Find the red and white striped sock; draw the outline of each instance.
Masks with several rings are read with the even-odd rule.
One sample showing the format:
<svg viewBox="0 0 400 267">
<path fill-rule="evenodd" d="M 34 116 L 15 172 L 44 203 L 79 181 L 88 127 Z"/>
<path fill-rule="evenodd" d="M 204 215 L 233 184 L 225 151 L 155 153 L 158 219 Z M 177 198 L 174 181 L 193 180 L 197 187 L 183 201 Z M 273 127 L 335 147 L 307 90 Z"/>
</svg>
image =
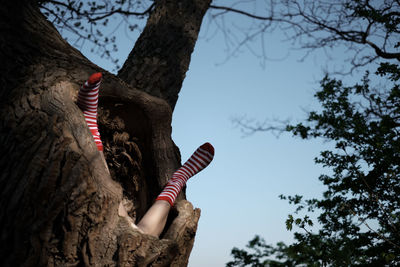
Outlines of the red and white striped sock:
<svg viewBox="0 0 400 267">
<path fill-rule="evenodd" d="M 214 154 L 214 149 L 212 145 L 208 143 L 205 143 L 196 150 L 183 166 L 176 171 L 168 182 L 164 189 L 161 193 L 156 200 L 163 200 L 168 201 L 172 207 L 177 196 L 189 178 L 193 176 L 202 170 L 209 165 L 213 158 Z"/>
<path fill-rule="evenodd" d="M 86 122 L 92 134 L 97 147 L 99 151 L 103 151 L 103 147 L 98 129 L 97 122 L 97 112 L 99 89 L 102 77 L 102 73 L 93 73 L 85 83 L 80 89 L 78 95 L 78 101 L 77 103 L 80 109 L 83 111 Z"/>
</svg>

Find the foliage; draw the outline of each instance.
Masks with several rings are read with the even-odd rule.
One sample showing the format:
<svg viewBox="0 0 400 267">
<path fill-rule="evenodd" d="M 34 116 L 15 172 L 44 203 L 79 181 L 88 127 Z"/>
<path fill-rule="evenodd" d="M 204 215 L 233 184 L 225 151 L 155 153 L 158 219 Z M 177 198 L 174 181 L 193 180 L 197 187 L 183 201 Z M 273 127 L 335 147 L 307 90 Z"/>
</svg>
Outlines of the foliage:
<svg viewBox="0 0 400 267">
<path fill-rule="evenodd" d="M 367 72 L 361 83 L 351 86 L 344 86 L 340 80 L 325 77 L 321 82 L 321 90 L 315 95 L 322 107 L 321 111 L 310 112 L 306 122 L 286 127 L 288 131 L 304 139 L 315 138 L 322 138 L 335 143 L 335 150 L 322 151 L 320 157 L 314 161 L 332 170 L 332 175 L 321 175 L 320 179 L 327 188 L 321 199 L 303 200 L 303 196 L 281 197 L 296 206 L 295 215 L 290 215 L 286 223 L 289 231 L 295 224 L 306 231 L 302 233 L 295 233 L 295 244 L 288 246 L 280 244 L 274 247 L 266 244 L 263 240 L 256 238 L 250 242 L 248 246 L 253 252 L 237 249 L 231 250 L 234 260 L 226 266 L 279 266 L 266 260 L 261 261 L 263 257 L 273 256 L 286 266 L 304 264 L 308 266 L 378 266 L 393 265 L 400 262 L 400 132 L 400 85 L 399 81 L 400 69 L 396 64 L 382 63 L 373 77 L 375 81 L 382 81 L 376 87 L 372 86 Z M 295 218 L 299 212 L 305 209 L 309 212 L 319 211 L 318 221 L 321 226 L 317 234 L 307 230 L 308 226 L 313 224 L 308 216 Z"/>
<path fill-rule="evenodd" d="M 285 258 L 285 252 L 288 252 L 288 248 L 285 244 L 281 242 L 277 244 L 276 249 L 272 246 L 266 244 L 265 240 L 258 236 L 255 236 L 253 240 L 252 239 L 246 247 L 254 252 L 250 253 L 246 251 L 235 248 L 232 250 L 232 254 L 234 257 L 234 261 L 228 263 L 226 267 L 240 266 L 244 266 L 249 265 L 258 267 L 261 266 L 294 266 L 293 260 L 289 259 L 284 262 L 269 259 L 268 257 L 275 254 L 276 258 L 280 260 Z"/>
</svg>

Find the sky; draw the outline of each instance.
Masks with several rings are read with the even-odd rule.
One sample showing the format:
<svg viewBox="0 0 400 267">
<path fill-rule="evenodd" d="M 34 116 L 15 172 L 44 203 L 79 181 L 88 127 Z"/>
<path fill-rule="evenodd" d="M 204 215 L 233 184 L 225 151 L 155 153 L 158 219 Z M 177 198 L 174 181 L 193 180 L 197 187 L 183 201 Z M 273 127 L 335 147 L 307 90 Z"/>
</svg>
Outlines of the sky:
<svg viewBox="0 0 400 267">
<path fill-rule="evenodd" d="M 173 117 L 173 139 L 180 148 L 183 160 L 189 157 L 193 150 L 204 141 L 208 141 L 214 145 L 216 151 L 214 160 L 209 167 L 188 183 L 187 197 L 196 207 L 200 207 L 202 211 L 194 248 L 188 266 L 222 266 L 231 259 L 230 252 L 234 246 L 243 248 L 247 242 L 257 234 L 262 236 L 268 243 L 275 243 L 279 241 L 292 242 L 292 234 L 285 229 L 285 219 L 293 209 L 286 202 L 279 199 L 279 195 L 303 194 L 310 197 L 319 196 L 323 189 L 317 179 L 322 170 L 320 166 L 315 166 L 313 160 L 323 148 L 323 143 L 303 141 L 288 134 L 283 134 L 278 138 L 270 133 L 259 133 L 245 137 L 238 127 L 232 123 L 232 118 L 245 116 L 259 121 L 291 118 L 294 122 L 305 118 L 306 114 L 305 110 L 311 110 L 314 101 L 313 95 L 318 85 L 315 78 L 320 72 L 311 59 L 301 63 L 297 61 L 298 57 L 293 55 L 282 61 L 267 62 L 265 69 L 261 68 L 256 59 L 247 52 L 220 65 L 226 56 L 221 48 L 222 41 L 216 38 L 209 41 L 199 38 Z M 284 54 L 279 42 L 271 36 L 269 46 L 279 54 Z"/>
<path fill-rule="evenodd" d="M 278 137 L 268 132 L 262 132 L 247 136 L 231 120 L 244 117 L 261 121 L 266 119 L 272 121 L 289 119 L 294 123 L 304 120 L 307 112 L 319 108 L 317 101 L 313 96 L 319 86 L 319 81 L 323 76 L 322 67 L 342 62 L 347 55 L 341 50 L 332 51 L 334 57 L 329 59 L 322 51 L 313 53 L 304 60 L 300 61 L 305 52 L 293 49 L 280 31 L 266 35 L 265 46 L 268 55 L 276 60 L 265 61 L 265 66 L 260 66 L 260 60 L 248 50 L 243 49 L 236 55 L 226 60 L 225 41 L 220 33 L 211 38 L 210 31 L 214 26 L 207 24 L 209 18 L 205 17 L 203 24 L 173 116 L 172 135 L 174 141 L 180 149 L 183 162 L 204 142 L 210 142 L 215 148 L 215 156 L 213 162 L 204 170 L 189 181 L 187 187 L 187 199 L 196 207 L 202 209 L 195 243 L 189 262 L 189 267 L 224 266 L 231 259 L 230 252 L 233 247 L 243 248 L 256 234 L 262 236 L 270 244 L 282 241 L 289 243 L 293 240 L 293 232 L 286 231 L 285 222 L 288 214 L 293 212 L 294 208 L 278 198 L 279 194 L 288 195 L 300 194 L 309 197 L 320 197 L 324 189 L 318 179 L 319 175 L 330 172 L 313 163 L 320 151 L 330 148 L 331 144 L 316 140 L 304 141 L 285 132 Z M 119 34 L 119 51 L 116 55 L 123 63 L 133 46 L 134 38 L 127 39 L 123 30 Z M 104 69 L 112 71 L 114 65 L 90 52 L 90 45 L 81 50 L 84 55 Z M 236 17 L 232 18 L 237 22 L 244 18 Z"/>
</svg>

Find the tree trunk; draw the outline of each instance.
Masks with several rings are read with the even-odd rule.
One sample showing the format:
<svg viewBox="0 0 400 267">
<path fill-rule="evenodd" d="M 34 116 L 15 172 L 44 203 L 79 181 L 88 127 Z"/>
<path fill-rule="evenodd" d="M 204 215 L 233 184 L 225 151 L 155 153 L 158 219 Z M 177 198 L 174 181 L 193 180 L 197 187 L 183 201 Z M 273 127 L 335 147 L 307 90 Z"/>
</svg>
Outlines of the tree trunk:
<svg viewBox="0 0 400 267">
<path fill-rule="evenodd" d="M 155 10 L 148 19 L 146 27 L 138 40 L 125 63 L 117 75 L 133 87 L 166 100 L 173 110 L 177 101 L 179 92 L 189 66 L 190 60 L 198 35 L 203 17 L 210 4 L 211 0 L 174 1 L 173 0 L 156 1 Z"/>
<path fill-rule="evenodd" d="M 173 172 L 180 164 L 180 155 L 171 138 L 171 107 L 164 100 L 149 95 L 132 87 L 88 61 L 81 53 L 67 44 L 31 1 L 14 1 L 5 1 L 0 10 L 0 63 L 0 148 L 2 152 L 0 156 L 0 232 L 1 258 L 2 266 L 171 266 L 186 266 L 193 243 L 200 211 L 183 199 L 177 202 L 164 232 L 159 239 L 136 232 L 129 227 L 126 219 L 118 216 L 118 206 L 121 201 L 125 204 L 131 217 L 136 220 L 142 216 Z M 82 113 L 74 102 L 80 86 L 92 72 L 104 72 L 100 95 L 99 126 L 111 175 L 107 171 L 100 157 Z M 182 81 L 191 53 L 182 62 L 168 62 L 174 70 L 179 63 L 182 71 L 175 73 Z M 152 84 L 152 75 L 142 75 L 145 84 Z M 159 1 L 157 10 L 161 10 L 163 5 L 170 5 L 170 1 Z M 164 62 L 158 62 L 160 73 L 164 70 Z M 170 46 L 171 54 L 185 48 L 174 49 Z M 163 78 L 157 78 L 161 84 L 168 84 Z M 151 68 L 156 72 L 157 64 L 153 63 Z M 190 52 L 193 48 L 192 44 L 187 46 Z M 144 51 L 140 58 L 147 58 Z M 136 63 L 131 54 L 130 59 Z M 129 65 L 124 70 L 129 71 Z"/>
</svg>

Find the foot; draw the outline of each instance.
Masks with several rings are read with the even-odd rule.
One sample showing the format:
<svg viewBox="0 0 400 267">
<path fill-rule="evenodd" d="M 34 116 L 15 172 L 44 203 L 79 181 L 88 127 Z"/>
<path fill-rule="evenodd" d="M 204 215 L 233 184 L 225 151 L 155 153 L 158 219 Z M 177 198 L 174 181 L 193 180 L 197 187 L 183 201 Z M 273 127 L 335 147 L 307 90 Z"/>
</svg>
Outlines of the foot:
<svg viewBox="0 0 400 267">
<path fill-rule="evenodd" d="M 186 183 L 188 179 L 207 167 L 213 159 L 214 155 L 214 150 L 213 146 L 209 143 L 205 143 L 196 150 L 183 166 L 176 171 L 163 190 L 156 200 L 163 200 L 168 201 L 171 206 L 172 206 L 177 196 L 183 187 Z"/>
</svg>

